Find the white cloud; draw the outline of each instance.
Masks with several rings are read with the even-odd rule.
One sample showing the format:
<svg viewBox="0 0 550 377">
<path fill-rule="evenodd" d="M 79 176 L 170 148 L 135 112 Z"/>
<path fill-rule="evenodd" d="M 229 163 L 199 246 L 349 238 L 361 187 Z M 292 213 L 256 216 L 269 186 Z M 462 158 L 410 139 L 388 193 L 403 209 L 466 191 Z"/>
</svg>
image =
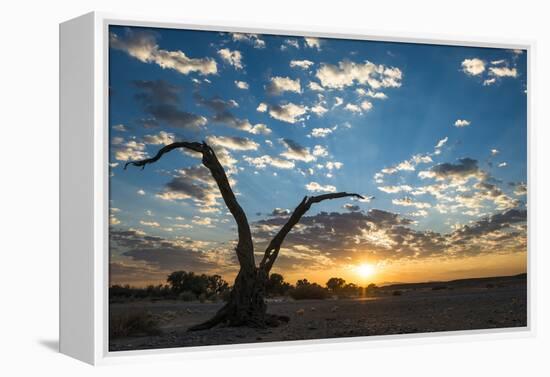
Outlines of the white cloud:
<svg viewBox="0 0 550 377">
<path fill-rule="evenodd" d="M 499 168 L 506 167 L 507 165 L 507 163 L 505 162 L 501 162 L 503 163 L 499 163 L 498 166 Z"/>
<path fill-rule="evenodd" d="M 144 226 L 153 227 L 160 227 L 160 224 L 158 222 L 152 221 L 148 221 L 140 220 L 140 224 Z"/>
<path fill-rule="evenodd" d="M 491 155 L 494 155 L 492 156 L 496 155 L 500 153 L 500 151 L 496 149 L 491 149 Z"/>
<path fill-rule="evenodd" d="M 304 37 L 305 42 L 307 47 L 311 48 L 315 48 L 318 50 L 322 49 L 321 48 L 321 41 L 319 38 L 311 37 Z"/>
<path fill-rule="evenodd" d="M 160 131 L 159 134 L 155 135 L 145 135 L 143 139 L 143 140 L 146 144 L 157 145 L 167 145 L 172 143 L 176 140 L 174 138 L 174 134 L 165 132 L 166 131 Z"/>
<path fill-rule="evenodd" d="M 289 47 L 292 47 L 298 49 L 300 48 L 298 41 L 299 40 L 293 39 L 286 39 L 281 46 L 281 50 L 285 50 Z"/>
<path fill-rule="evenodd" d="M 309 134 L 313 137 L 320 138 L 328 137 L 327 136 L 333 132 L 334 131 L 330 128 L 313 128 L 311 134 Z"/>
<path fill-rule="evenodd" d="M 115 130 L 120 132 L 124 132 L 127 131 L 127 128 L 122 124 L 117 124 L 112 127 L 114 131 Z"/>
<path fill-rule="evenodd" d="M 431 204 L 426 202 L 416 202 L 412 199 L 409 197 L 404 197 L 406 198 L 398 199 L 393 199 L 392 202 L 393 204 L 403 206 L 413 206 L 419 209 L 430 208 L 431 208 Z"/>
<path fill-rule="evenodd" d="M 474 58 L 470 59 L 465 59 L 461 64 L 463 72 L 464 72 L 469 75 L 475 76 L 479 75 L 485 71 L 485 62 L 482 60 L 477 58 Z"/>
<path fill-rule="evenodd" d="M 514 193 L 516 196 L 520 196 L 527 195 L 527 185 L 523 183 L 521 183 L 517 185 L 514 191 Z"/>
<path fill-rule="evenodd" d="M 438 142 L 435 147 L 436 149 L 440 149 L 441 148 L 447 143 L 448 139 L 448 137 L 446 137 L 442 139 L 438 141 Z"/>
<path fill-rule="evenodd" d="M 268 155 L 264 155 L 259 157 L 254 157 L 244 156 L 243 158 L 249 165 L 253 166 L 258 169 L 265 169 L 268 165 L 271 166 L 282 169 L 291 169 L 295 167 L 294 162 L 276 157 L 273 157 Z"/>
<path fill-rule="evenodd" d="M 513 78 L 517 77 L 518 73 L 516 68 L 502 67 L 490 67 L 489 70 L 489 74 L 493 76 L 500 77 L 513 77 Z"/>
<path fill-rule="evenodd" d="M 347 103 L 344 108 L 344 109 L 349 111 L 352 112 L 356 113 L 360 113 L 362 112 L 361 107 L 360 107 L 357 105 L 349 103 Z"/>
<path fill-rule="evenodd" d="M 114 155 L 115 159 L 119 161 L 124 161 L 141 160 L 147 158 L 147 153 L 145 149 L 146 144 L 132 140 L 125 142 L 117 138 L 113 138 L 111 142 Z"/>
<path fill-rule="evenodd" d="M 190 58 L 182 51 L 170 51 L 159 48 L 154 34 L 142 31 L 134 31 L 128 28 L 125 36 L 121 37 L 113 33 L 110 34 L 110 45 L 112 48 L 124 51 L 129 55 L 145 63 L 154 63 L 165 69 L 173 69 L 185 75 L 196 72 L 202 75 L 217 74 L 217 68 L 216 61 L 211 58 Z"/>
<path fill-rule="evenodd" d="M 204 217 L 194 216 L 192 222 L 198 225 L 209 226 L 212 224 L 213 221 L 214 220 L 208 217 Z"/>
<path fill-rule="evenodd" d="M 233 50 L 233 51 L 227 48 L 225 48 L 218 50 L 218 53 L 223 60 L 227 63 L 233 66 L 237 69 L 241 69 L 243 68 L 242 61 L 242 56 L 241 52 L 237 50 Z"/>
<path fill-rule="evenodd" d="M 259 48 L 257 49 L 265 48 L 266 44 L 265 41 L 260 38 L 259 35 L 255 34 L 236 33 L 232 33 L 232 37 L 233 41 L 240 41 L 247 42 L 253 45 L 254 48 Z"/>
<path fill-rule="evenodd" d="M 139 195 L 143 195 L 142 196 L 146 194 L 144 190 L 143 189 L 139 189 L 138 191 L 137 189 L 137 194 Z"/>
<path fill-rule="evenodd" d="M 249 89 L 249 84 L 247 82 L 241 81 L 236 81 L 238 80 L 234 81 L 234 82 L 237 88 L 242 89 L 244 90 Z"/>
<path fill-rule="evenodd" d="M 259 104 L 256 110 L 259 112 L 266 112 L 268 108 L 267 104 L 262 102 L 262 103 Z"/>
<path fill-rule="evenodd" d="M 206 141 L 210 144 L 233 150 L 245 151 L 246 150 L 258 150 L 259 144 L 247 138 L 237 137 L 215 136 L 207 136 Z"/>
<path fill-rule="evenodd" d="M 374 92 L 371 90 L 369 90 L 366 95 L 372 98 L 377 99 L 386 99 L 388 98 L 386 94 L 382 92 Z"/>
<path fill-rule="evenodd" d="M 334 103 L 333 108 L 337 107 L 343 104 L 344 101 L 343 98 L 339 97 L 335 97 L 335 105 Z"/>
<path fill-rule="evenodd" d="M 323 106 L 323 105 L 319 103 L 309 109 L 310 111 L 314 113 L 318 116 L 321 116 L 325 114 L 328 110 L 328 109 Z"/>
<path fill-rule="evenodd" d="M 269 85 L 266 87 L 269 93 L 277 95 L 282 93 L 286 91 L 298 93 L 301 93 L 301 88 L 300 79 L 294 80 L 288 77 L 283 77 L 277 76 L 271 78 Z"/>
<path fill-rule="evenodd" d="M 360 106 L 364 111 L 368 111 L 372 109 L 372 103 L 366 100 L 364 101 L 362 101 Z"/>
<path fill-rule="evenodd" d="M 377 65 L 368 61 L 364 63 L 357 63 L 349 61 L 340 61 L 338 65 L 324 64 L 316 71 L 316 76 L 320 81 L 323 87 L 338 89 L 342 89 L 347 86 L 350 86 L 356 83 L 364 85 L 368 85 L 373 89 L 392 87 L 401 87 L 402 73 L 400 69 L 393 67 L 387 67 L 383 65 Z"/>
<path fill-rule="evenodd" d="M 249 133 L 257 135 L 258 134 L 269 135 L 273 131 L 264 124 L 260 123 L 253 126 L 249 129 L 248 130 Z"/>
<path fill-rule="evenodd" d="M 324 89 L 319 83 L 315 82 L 311 81 L 313 82 L 309 82 L 308 86 L 310 90 L 317 91 L 321 92 L 325 90 Z"/>
<path fill-rule="evenodd" d="M 317 157 L 324 157 L 328 156 L 328 150 L 323 146 L 319 145 L 315 145 L 313 151 L 313 155 Z"/>
<path fill-rule="evenodd" d="M 325 167 L 330 171 L 335 170 L 333 169 L 339 170 L 343 165 L 343 163 L 335 161 L 330 161 L 326 163 Z"/>
<path fill-rule="evenodd" d="M 309 60 L 291 60 L 290 63 L 290 67 L 295 68 L 293 67 L 297 67 L 303 69 L 307 69 L 315 63 Z"/>
<path fill-rule="evenodd" d="M 316 161 L 316 156 L 310 153 L 310 149 L 301 145 L 290 139 L 280 139 L 281 144 L 282 144 L 286 147 L 286 151 L 285 151 L 280 155 L 290 160 L 298 160 L 306 162 Z"/>
<path fill-rule="evenodd" d="M 305 186 L 308 191 L 317 192 L 336 192 L 336 187 L 331 185 L 324 185 L 324 186 L 316 182 L 310 182 Z"/>
<path fill-rule="evenodd" d="M 496 82 L 496 78 L 490 78 L 492 79 L 487 79 L 483 81 L 483 86 L 489 86 L 495 83 Z"/>
<path fill-rule="evenodd" d="M 307 107 L 301 105 L 297 105 L 293 103 L 287 103 L 282 105 L 274 105 L 269 107 L 269 113 L 271 117 L 278 120 L 293 124 L 297 122 L 302 120 L 302 116 L 307 112 Z"/>
<path fill-rule="evenodd" d="M 397 193 L 404 191 L 404 192 L 408 192 L 412 191 L 412 187 L 408 185 L 400 185 L 398 186 L 386 186 L 378 187 L 379 190 L 384 192 L 392 194 Z"/>
<path fill-rule="evenodd" d="M 459 128 L 464 127 L 466 127 L 470 125 L 471 123 L 470 121 L 463 119 L 458 119 L 454 122 L 454 126 Z"/>
</svg>

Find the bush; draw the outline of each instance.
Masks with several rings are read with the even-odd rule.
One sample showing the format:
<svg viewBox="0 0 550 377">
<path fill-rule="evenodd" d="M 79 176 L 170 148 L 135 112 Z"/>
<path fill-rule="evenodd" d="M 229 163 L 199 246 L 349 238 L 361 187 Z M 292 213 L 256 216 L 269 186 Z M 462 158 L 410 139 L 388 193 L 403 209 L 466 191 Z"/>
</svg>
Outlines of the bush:
<svg viewBox="0 0 550 377">
<path fill-rule="evenodd" d="M 402 291 L 398 290 L 396 290 L 392 292 L 392 295 L 395 296 L 400 296 L 402 295 Z"/>
<path fill-rule="evenodd" d="M 328 298 L 329 294 L 328 290 L 315 283 L 309 283 L 306 278 L 298 281 L 295 288 L 289 291 L 289 293 L 292 298 L 296 300 L 309 299 L 324 299 Z"/>
<path fill-rule="evenodd" d="M 185 291 L 181 293 L 178 295 L 179 299 L 187 302 L 196 300 L 197 298 L 195 294 L 193 292 L 189 291 Z"/>
<path fill-rule="evenodd" d="M 198 298 L 200 302 L 200 303 L 204 303 L 207 299 L 207 295 L 205 293 L 201 293 L 198 297 Z"/>
<path fill-rule="evenodd" d="M 140 312 L 128 312 L 117 315 L 111 315 L 109 321 L 109 334 L 110 338 L 115 338 L 133 336 L 139 336 L 158 335 L 162 333 L 157 323 L 149 313 L 138 311 Z"/>
<path fill-rule="evenodd" d="M 290 284 L 284 281 L 284 277 L 281 274 L 271 273 L 266 284 L 266 295 L 269 297 L 281 296 L 285 296 L 291 288 Z"/>
</svg>

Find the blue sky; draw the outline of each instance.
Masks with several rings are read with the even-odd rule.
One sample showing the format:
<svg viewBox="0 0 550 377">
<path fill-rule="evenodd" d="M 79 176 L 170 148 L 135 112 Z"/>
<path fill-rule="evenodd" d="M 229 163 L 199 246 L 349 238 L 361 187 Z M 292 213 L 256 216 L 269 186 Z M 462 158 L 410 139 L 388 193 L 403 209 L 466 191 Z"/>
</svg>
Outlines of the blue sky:
<svg viewBox="0 0 550 377">
<path fill-rule="evenodd" d="M 495 271 L 506 273 L 523 272 L 525 255 L 527 110 L 526 51 L 396 43 L 111 26 L 110 33 L 110 117 L 111 275 L 113 282 L 140 283 L 162 281 L 168 271 L 180 269 L 219 273 L 230 278 L 235 272 L 233 251 L 235 228 L 211 179 L 196 157 L 176 150 L 142 171 L 135 168 L 121 169 L 126 161 L 153 156 L 160 147 L 175 140 L 206 141 L 214 147 L 253 226 L 258 253 L 303 196 L 335 191 L 357 192 L 367 197 L 365 201 L 344 200 L 324 202 L 312 209 L 288 242 L 280 261 L 280 271 L 290 277 L 311 275 L 321 280 L 337 272 L 352 279 L 356 263 L 378 265 L 378 280 L 424 280 L 433 276 L 413 267 L 418 261 L 448 261 L 453 272 L 464 258 L 482 258 L 490 267 L 434 276 L 449 277 L 476 276 Z"/>
</svg>

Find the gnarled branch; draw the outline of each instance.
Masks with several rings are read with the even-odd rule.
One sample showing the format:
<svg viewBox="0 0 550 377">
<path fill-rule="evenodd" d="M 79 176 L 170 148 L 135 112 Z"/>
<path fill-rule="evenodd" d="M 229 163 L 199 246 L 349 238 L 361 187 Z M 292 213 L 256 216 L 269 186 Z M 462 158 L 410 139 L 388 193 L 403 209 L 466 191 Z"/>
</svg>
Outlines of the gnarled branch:
<svg viewBox="0 0 550 377">
<path fill-rule="evenodd" d="M 236 249 L 237 256 L 241 267 L 247 271 L 254 271 L 255 267 L 252 238 L 249 224 L 245 213 L 239 204 L 234 194 L 224 169 L 215 154 L 214 150 L 207 143 L 189 142 L 181 141 L 167 145 L 160 149 L 154 157 L 137 161 L 130 161 L 125 164 L 124 169 L 129 165 L 140 167 L 144 169 L 146 165 L 156 162 L 165 154 L 175 149 L 182 148 L 188 149 L 202 154 L 202 163 L 210 172 L 217 184 L 223 199 L 226 205 L 236 221 L 238 228 L 238 243 Z"/>
<path fill-rule="evenodd" d="M 299 221 L 306 212 L 310 209 L 311 205 L 326 200 L 347 197 L 356 197 L 364 200 L 364 197 L 355 193 L 340 192 L 338 193 L 332 193 L 315 196 L 305 196 L 298 206 L 297 206 L 288 220 L 270 242 L 264 254 L 264 256 L 260 264 L 260 268 L 264 270 L 268 274 L 272 267 L 279 253 L 279 251 L 286 236 Z"/>
</svg>

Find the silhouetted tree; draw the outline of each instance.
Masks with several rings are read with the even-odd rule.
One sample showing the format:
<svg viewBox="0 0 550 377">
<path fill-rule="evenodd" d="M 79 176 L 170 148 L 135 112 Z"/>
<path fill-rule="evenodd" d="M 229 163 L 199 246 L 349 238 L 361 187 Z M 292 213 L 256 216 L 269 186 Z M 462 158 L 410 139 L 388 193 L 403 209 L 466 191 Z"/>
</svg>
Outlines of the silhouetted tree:
<svg viewBox="0 0 550 377">
<path fill-rule="evenodd" d="M 306 279 L 302 279 L 297 281 L 295 289 L 290 290 L 290 296 L 296 300 L 307 299 L 324 299 L 328 297 L 329 293 L 327 289 L 323 287 L 316 283 L 311 283 Z"/>
<path fill-rule="evenodd" d="M 264 298 L 266 285 L 270 271 L 277 258 L 283 242 L 288 234 L 313 204 L 326 200 L 347 197 L 355 197 L 363 199 L 361 195 L 344 192 L 323 194 L 316 196 L 305 196 L 279 231 L 268 245 L 261 261 L 257 267 L 254 258 L 254 247 L 250 228 L 247 217 L 234 194 L 226 174 L 213 149 L 207 143 L 189 142 L 182 141 L 163 146 L 154 157 L 138 161 L 127 162 L 125 166 L 132 165 L 143 168 L 147 165 L 156 162 L 165 154 L 176 149 L 183 148 L 202 154 L 202 164 L 208 169 L 216 182 L 226 206 L 234 218 L 237 225 L 238 241 L 235 250 L 240 267 L 228 301 L 211 319 L 201 324 L 191 327 L 190 330 L 208 329 L 218 324 L 222 323 L 232 326 L 246 325 L 256 327 L 264 327 L 268 325 L 276 325 L 283 321 L 288 321 L 288 317 L 266 314 L 267 307 Z"/>
<path fill-rule="evenodd" d="M 284 277 L 280 274 L 276 273 L 271 273 L 265 287 L 266 294 L 270 296 L 282 296 L 286 294 L 291 287 L 289 283 L 284 281 Z"/>
<path fill-rule="evenodd" d="M 343 287 L 345 283 L 346 283 L 344 279 L 340 278 L 332 277 L 327 281 L 326 285 L 329 290 L 334 293 L 338 293 L 336 292 Z"/>
</svg>

